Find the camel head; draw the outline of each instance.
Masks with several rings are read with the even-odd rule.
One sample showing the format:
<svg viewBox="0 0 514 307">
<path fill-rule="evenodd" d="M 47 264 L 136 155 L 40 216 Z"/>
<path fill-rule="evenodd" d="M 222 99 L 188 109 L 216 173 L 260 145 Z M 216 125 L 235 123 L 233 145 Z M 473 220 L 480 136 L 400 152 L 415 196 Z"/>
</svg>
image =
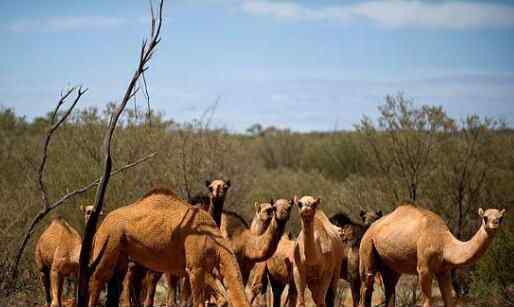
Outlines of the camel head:
<svg viewBox="0 0 514 307">
<path fill-rule="evenodd" d="M 289 219 L 290 215 L 291 208 L 293 203 L 293 200 L 281 199 L 279 199 L 274 202 L 273 206 L 275 210 L 275 215 L 278 221 L 286 221 Z"/>
<path fill-rule="evenodd" d="M 315 212 L 320 203 L 320 199 L 319 198 L 315 198 L 311 196 L 304 196 L 299 199 L 296 195 L 293 200 L 293 203 L 298 207 L 299 211 L 301 217 L 304 222 L 310 222 L 314 219 Z"/>
<path fill-rule="evenodd" d="M 376 211 L 370 210 L 372 211 L 366 211 L 361 209 L 360 214 L 360 216 L 364 225 L 367 226 L 371 225 L 374 222 L 383 216 L 383 214 L 381 210 Z"/>
<path fill-rule="evenodd" d="M 224 199 L 229 188 L 231 184 L 230 180 L 225 181 L 220 179 L 210 181 L 208 180 L 205 181 L 206 186 L 209 190 L 209 196 L 215 199 Z"/>
<path fill-rule="evenodd" d="M 482 219 L 482 224 L 486 231 L 494 231 L 499 228 L 503 219 L 506 209 L 498 210 L 500 209 L 486 209 L 485 211 L 481 208 L 479 208 L 478 212 L 479 214 Z"/>
<path fill-rule="evenodd" d="M 86 222 L 86 225 L 90 217 L 94 211 L 94 206 L 92 205 L 86 205 L 88 206 L 81 205 L 80 208 L 81 212 L 82 211 L 84 215 L 85 224 Z M 101 216 L 104 214 L 103 209 L 100 213 L 100 217 Z"/>
<path fill-rule="evenodd" d="M 255 202 L 254 207 L 255 205 L 256 212 L 256 216 L 260 221 L 264 222 L 268 222 L 272 219 L 274 211 L 273 203 L 273 199 L 268 203 L 261 203 Z"/>
</svg>

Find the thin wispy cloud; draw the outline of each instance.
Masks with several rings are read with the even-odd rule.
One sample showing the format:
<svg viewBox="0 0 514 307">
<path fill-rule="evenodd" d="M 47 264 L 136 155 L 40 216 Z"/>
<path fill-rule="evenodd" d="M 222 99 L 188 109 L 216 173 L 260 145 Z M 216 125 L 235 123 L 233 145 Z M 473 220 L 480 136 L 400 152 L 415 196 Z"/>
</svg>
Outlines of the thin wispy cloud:
<svg viewBox="0 0 514 307">
<path fill-rule="evenodd" d="M 241 2 L 240 8 L 243 12 L 253 15 L 269 16 L 281 20 L 334 22 L 345 23 L 361 21 L 366 21 L 379 26 L 391 28 L 402 28 L 443 29 L 459 30 L 464 29 L 499 28 L 514 27 L 514 8 L 506 5 L 489 3 L 467 2 L 438 2 L 397 0 L 389 1 L 369 1 L 356 4 L 319 7 L 310 7 L 291 1 L 275 1 L 253 0 Z"/>
<path fill-rule="evenodd" d="M 118 28 L 127 23 L 127 19 L 119 17 L 99 16 L 56 16 L 58 17 L 53 17 L 29 19 L 18 20 L 6 26 L 6 30 L 14 32 L 65 32 L 87 30 L 101 30 Z"/>
</svg>

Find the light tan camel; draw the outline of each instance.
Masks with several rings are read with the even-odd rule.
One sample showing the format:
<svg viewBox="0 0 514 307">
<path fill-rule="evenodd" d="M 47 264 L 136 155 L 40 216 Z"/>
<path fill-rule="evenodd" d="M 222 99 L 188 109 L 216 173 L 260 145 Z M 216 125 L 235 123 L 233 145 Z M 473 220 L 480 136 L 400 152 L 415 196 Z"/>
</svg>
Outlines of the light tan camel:
<svg viewBox="0 0 514 307">
<path fill-rule="evenodd" d="M 143 307 L 152 307 L 154 304 L 154 300 L 157 284 L 163 273 L 148 271 L 134 263 L 129 266 L 129 273 L 126 279 L 124 287 L 125 291 L 132 291 L 132 296 L 134 300 L 144 295 Z M 231 185 L 230 180 L 215 179 L 214 181 L 206 180 L 205 185 L 209 192 L 207 196 L 199 194 L 188 200 L 190 204 L 197 208 L 203 209 L 209 213 L 219 227 L 221 222 L 221 218 L 227 193 Z M 167 305 L 165 306 L 170 307 L 174 305 L 176 295 L 176 291 L 180 278 L 176 276 L 167 275 L 166 279 L 168 286 Z M 183 293 L 183 297 L 188 295 L 189 287 L 186 285 L 185 293 Z M 127 295 L 125 295 L 124 302 L 130 299 Z M 134 283 L 134 287 L 130 286 Z"/>
<path fill-rule="evenodd" d="M 231 305 L 236 307 L 249 305 L 246 299 L 243 287 L 241 274 L 238 267 L 236 259 L 229 242 L 221 236 L 220 232 L 211 216 L 203 210 L 193 207 L 169 190 L 159 189 L 152 191 L 141 199 L 130 205 L 115 210 L 108 214 L 96 233 L 92 261 L 99 263 L 91 276 L 90 306 L 96 306 L 99 295 L 106 281 L 112 277 L 114 269 L 122 271 L 126 268 L 129 257 L 137 263 L 153 271 L 169 273 L 174 276 L 188 276 L 190 281 L 193 301 L 193 306 L 203 306 L 205 299 L 204 293 L 206 280 L 214 268 L 223 276 Z"/>
<path fill-rule="evenodd" d="M 294 280 L 297 291 L 297 306 L 305 307 L 305 290 L 307 286 L 311 290 L 313 299 L 316 306 L 326 306 L 326 295 L 329 288 L 335 293 L 341 269 L 341 261 L 344 255 L 345 248 L 340 237 L 340 229 L 331 223 L 326 215 L 319 209 L 320 199 L 309 196 L 304 196 L 298 200 L 295 196 L 295 203 L 299 208 L 302 226 L 302 229 L 297 239 L 294 251 L 294 257 L 293 270 Z"/>
<path fill-rule="evenodd" d="M 370 226 L 362 239 L 360 247 L 360 271 L 362 283 L 360 302 L 360 306 L 371 306 L 371 297 L 375 272 L 380 272 L 385 288 L 386 305 L 395 306 L 395 286 L 401 274 L 417 274 L 424 299 L 423 307 L 432 307 L 432 298 L 431 294 L 433 277 L 437 278 L 445 306 L 450 307 L 455 306 L 452 296 L 452 289 L 450 275 L 452 269 L 473 264 L 484 254 L 491 243 L 504 215 L 505 210 L 490 209 L 486 210 L 479 209 L 479 214 L 482 220 L 482 225 L 475 235 L 467 242 L 460 241 L 455 238 L 442 218 L 430 211 L 405 204 L 398 207 L 391 213 Z"/>
<path fill-rule="evenodd" d="M 62 302 L 63 283 L 65 277 L 77 277 L 79 268 L 79 258 L 82 240 L 80 235 L 77 230 L 60 217 L 55 217 L 48 227 L 42 234 L 36 243 L 35 254 L 36 265 L 40 273 L 41 280 L 45 291 L 46 300 L 48 305 L 54 307 L 61 306 Z M 93 206 L 80 206 L 81 211 L 83 212 L 86 224 L 94 208 Z"/>
<path fill-rule="evenodd" d="M 264 261 L 273 255 L 284 232 L 286 224 L 290 216 L 291 202 L 279 203 L 275 202 L 273 206 L 273 216 L 269 225 L 263 233 L 259 235 L 254 234 L 244 220 L 236 214 L 232 212 L 225 211 L 222 216 L 221 227 L 222 234 L 230 241 L 232 249 L 236 255 L 242 273 L 244 285 L 246 285 L 251 271 L 256 263 Z"/>
<path fill-rule="evenodd" d="M 363 224 L 354 223 L 345 213 L 337 213 L 330 217 L 330 222 L 341 228 L 341 238 L 346 248 L 344 256 L 342 260 L 340 277 L 350 283 L 353 305 L 354 307 L 358 306 L 359 300 L 359 293 L 361 285 L 359 270 L 359 247 L 361 239 L 368 228 L 372 223 L 379 219 L 382 215 L 382 211 L 367 211 L 361 210 L 360 214 Z M 329 294 L 327 294 L 327 301 L 333 301 L 334 296 L 336 295 L 329 290 Z"/>
</svg>

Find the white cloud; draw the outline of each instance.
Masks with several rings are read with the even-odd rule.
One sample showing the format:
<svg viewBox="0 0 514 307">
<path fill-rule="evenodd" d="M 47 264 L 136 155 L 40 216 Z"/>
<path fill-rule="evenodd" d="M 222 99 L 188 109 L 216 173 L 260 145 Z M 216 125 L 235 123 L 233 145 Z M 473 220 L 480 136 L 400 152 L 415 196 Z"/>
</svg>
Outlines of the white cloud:
<svg viewBox="0 0 514 307">
<path fill-rule="evenodd" d="M 377 25 L 392 28 L 409 27 L 435 29 L 452 29 L 457 30 L 462 29 L 495 28 L 510 27 L 514 26 L 514 7 L 500 4 L 471 2 L 439 2 L 395 0 L 387 1 L 369 1 L 356 4 L 319 7 L 309 7 L 290 1 L 249 0 L 241 2 L 241 11 L 253 15 L 262 15 L 284 20 L 311 21 L 321 21 L 340 22 L 344 23 L 365 20 Z"/>
<path fill-rule="evenodd" d="M 119 27 L 123 25 L 127 22 L 126 18 L 98 16 L 64 16 L 62 17 L 53 17 L 38 19 L 19 20 L 7 26 L 7 29 L 13 32 L 62 32 L 84 30 L 100 30 Z"/>
</svg>

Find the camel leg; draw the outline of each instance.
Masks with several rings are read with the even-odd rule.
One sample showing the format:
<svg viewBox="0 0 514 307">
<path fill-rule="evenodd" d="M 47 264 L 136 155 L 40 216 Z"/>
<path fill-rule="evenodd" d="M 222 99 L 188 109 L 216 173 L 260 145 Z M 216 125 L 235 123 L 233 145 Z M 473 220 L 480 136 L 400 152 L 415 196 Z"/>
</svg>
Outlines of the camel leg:
<svg viewBox="0 0 514 307">
<path fill-rule="evenodd" d="M 57 270 L 53 268 L 52 269 L 50 275 L 52 298 L 51 306 L 54 307 L 61 307 L 63 284 L 64 279 L 61 273 Z"/>
<path fill-rule="evenodd" d="M 360 261 L 359 268 L 361 283 L 359 306 L 362 307 L 371 307 L 371 302 L 374 282 L 376 271 L 376 264 L 374 247 L 372 241 L 369 239 L 362 239 L 359 251 L 359 255 Z"/>
<path fill-rule="evenodd" d="M 293 270 L 294 281 L 296 286 L 297 292 L 297 302 L 296 306 L 299 307 L 305 307 L 305 295 L 306 281 L 305 272 L 297 266 L 295 266 Z"/>
<path fill-rule="evenodd" d="M 148 271 L 148 272 L 145 279 L 146 295 L 144 303 L 144 307 L 153 307 L 154 303 L 154 299 L 157 286 L 157 284 L 162 275 L 162 273 Z"/>
<path fill-rule="evenodd" d="M 418 266 L 418 272 L 419 282 L 423 296 L 423 307 L 432 307 L 432 284 L 433 276 L 429 270 L 426 266 Z"/>
<path fill-rule="evenodd" d="M 106 282 L 112 278 L 114 272 L 113 268 L 117 267 L 118 259 L 120 256 L 121 246 L 120 237 L 113 236 L 109 237 L 102 235 L 97 232 L 97 237 L 95 238 L 95 242 L 92 259 L 98 261 L 95 270 L 90 278 L 89 307 L 94 307 L 97 305 L 99 296 L 104 287 Z M 96 260 L 98 256 L 102 258 L 100 260 Z"/>
<path fill-rule="evenodd" d="M 452 292 L 452 288 L 451 277 L 450 273 L 443 273 L 437 276 L 439 286 L 441 293 L 445 306 L 446 307 L 452 307 L 456 306 L 453 297 Z"/>
<path fill-rule="evenodd" d="M 204 284 L 205 273 L 202 268 L 192 268 L 189 272 L 189 279 L 191 286 L 191 294 L 193 302 L 193 307 L 204 307 L 205 298 L 204 293 L 205 282 Z"/>
<path fill-rule="evenodd" d="M 357 307 L 359 302 L 360 291 L 361 283 L 360 278 L 359 278 L 356 276 L 350 280 L 350 284 L 352 297 L 352 301 L 353 307 Z"/>
<path fill-rule="evenodd" d="M 262 294 L 265 290 L 267 282 L 267 275 L 266 262 L 260 262 L 255 265 L 253 277 L 247 296 L 250 305 L 253 305 L 254 301 L 258 295 Z"/>
<path fill-rule="evenodd" d="M 43 286 L 45 293 L 46 302 L 47 306 L 50 306 L 51 302 L 51 293 L 50 276 L 50 272 L 48 268 L 43 268 L 40 272 L 40 279 L 43 285 Z"/>
<path fill-rule="evenodd" d="M 190 278 L 186 275 L 184 279 L 183 287 L 181 293 L 180 292 L 180 296 L 181 304 L 180 302 L 181 307 L 186 307 L 191 305 L 191 285 L 189 279 Z"/>
<path fill-rule="evenodd" d="M 288 291 L 286 306 L 290 307 L 294 307 L 296 306 L 297 298 L 297 293 L 296 288 L 294 284 L 290 284 Z M 280 307 L 280 305 L 276 306 L 273 307 Z M 279 293 L 282 294 L 282 291 Z M 283 288 L 282 289 L 283 291 Z"/>
<path fill-rule="evenodd" d="M 331 280 L 326 278 L 318 282 L 312 283 L 314 284 L 309 284 L 309 288 L 311 289 L 313 300 L 317 307 L 325 307 L 327 306 L 326 297 L 327 291 L 330 285 Z M 332 301 L 332 305 L 333 307 L 333 303 Z"/>
<path fill-rule="evenodd" d="M 176 297 L 177 289 L 179 281 L 179 277 L 166 273 L 165 276 L 166 281 L 168 288 L 167 292 L 166 307 L 171 307 L 176 305 Z"/>
<path fill-rule="evenodd" d="M 385 268 L 381 270 L 380 275 L 382 277 L 382 281 L 384 286 L 385 304 L 386 307 L 394 307 L 395 305 L 395 291 L 396 285 L 401 275 L 387 268 Z"/>
</svg>

